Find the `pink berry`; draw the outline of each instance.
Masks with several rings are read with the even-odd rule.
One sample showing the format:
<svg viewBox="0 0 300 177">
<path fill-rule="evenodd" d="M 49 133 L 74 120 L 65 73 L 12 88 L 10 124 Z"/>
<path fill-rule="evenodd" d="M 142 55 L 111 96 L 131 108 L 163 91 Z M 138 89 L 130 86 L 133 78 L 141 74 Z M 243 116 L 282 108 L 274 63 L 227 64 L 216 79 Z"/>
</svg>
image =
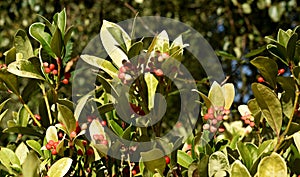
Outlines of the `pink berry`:
<svg viewBox="0 0 300 177">
<path fill-rule="evenodd" d="M 69 82 L 69 80 L 67 79 L 63 79 L 62 82 L 63 84 L 67 85 Z"/>
<path fill-rule="evenodd" d="M 209 124 L 204 124 L 203 127 L 204 130 L 208 130 L 210 126 Z"/>
<path fill-rule="evenodd" d="M 53 140 L 49 140 L 48 144 L 52 146 L 54 145 L 54 141 Z"/>
<path fill-rule="evenodd" d="M 47 74 L 51 72 L 50 68 L 44 68 L 44 72 Z"/>
<path fill-rule="evenodd" d="M 43 65 L 45 68 L 49 66 L 49 63 L 48 62 L 44 62 Z"/>
<path fill-rule="evenodd" d="M 49 144 L 46 144 L 46 149 L 49 150 L 53 147 Z"/>
<path fill-rule="evenodd" d="M 76 131 L 72 131 L 70 134 L 70 138 L 72 138 L 72 139 L 76 137 L 77 134 Z"/>
<path fill-rule="evenodd" d="M 51 71 L 55 69 L 55 65 L 54 64 L 50 64 L 49 67 Z"/>
<path fill-rule="evenodd" d="M 54 69 L 52 72 L 53 75 L 57 75 L 58 73 L 58 71 Z"/>
</svg>

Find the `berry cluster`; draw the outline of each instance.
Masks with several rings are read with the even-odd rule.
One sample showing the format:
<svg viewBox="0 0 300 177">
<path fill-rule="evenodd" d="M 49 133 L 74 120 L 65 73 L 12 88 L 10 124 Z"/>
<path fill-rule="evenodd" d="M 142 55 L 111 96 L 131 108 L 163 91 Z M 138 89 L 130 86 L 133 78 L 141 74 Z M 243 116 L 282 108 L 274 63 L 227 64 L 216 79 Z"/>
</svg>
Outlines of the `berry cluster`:
<svg viewBox="0 0 300 177">
<path fill-rule="evenodd" d="M 57 149 L 56 149 L 58 145 L 60 142 L 61 141 L 54 142 L 53 140 L 49 140 L 49 141 L 46 145 L 46 149 L 49 150 L 51 150 L 51 154 L 53 155 L 57 155 Z"/>
<path fill-rule="evenodd" d="M 252 113 L 245 113 L 241 118 L 244 122 L 246 125 L 251 125 L 249 126 L 254 127 L 255 126 L 254 119 L 254 117 L 250 114 Z"/>
<path fill-rule="evenodd" d="M 93 138 L 96 142 L 96 144 L 101 144 L 107 146 L 108 145 L 108 141 L 106 140 L 104 135 L 100 134 L 95 134 L 94 133 Z"/>
<path fill-rule="evenodd" d="M 162 69 L 162 63 L 167 59 L 170 57 L 168 53 L 162 53 L 159 51 L 157 51 L 152 53 L 153 55 L 148 59 L 147 59 L 143 56 L 140 55 L 137 60 L 137 64 L 132 63 L 128 60 L 123 60 L 122 64 L 124 65 L 120 67 L 118 76 L 124 84 L 126 84 L 134 78 L 138 76 L 143 73 L 151 72 L 152 73 L 158 77 L 160 77 L 164 75 L 164 73 Z"/>
<path fill-rule="evenodd" d="M 219 127 L 222 120 L 226 120 L 229 118 L 230 110 L 224 109 L 224 107 L 210 107 L 208 110 L 207 114 L 204 115 L 204 120 L 205 120 L 208 122 L 204 124 L 203 127 L 204 130 L 208 130 L 212 133 L 214 133 L 218 131 L 221 133 L 224 132 L 225 129 L 223 127 Z"/>
<path fill-rule="evenodd" d="M 5 64 L 0 64 L 0 69 L 6 69 L 7 67 L 7 65 Z"/>
<path fill-rule="evenodd" d="M 57 75 L 58 73 L 57 69 L 56 68 L 55 64 L 51 63 L 50 65 L 48 62 L 44 62 L 43 64 L 44 68 L 44 72 L 47 74 Z"/>
</svg>

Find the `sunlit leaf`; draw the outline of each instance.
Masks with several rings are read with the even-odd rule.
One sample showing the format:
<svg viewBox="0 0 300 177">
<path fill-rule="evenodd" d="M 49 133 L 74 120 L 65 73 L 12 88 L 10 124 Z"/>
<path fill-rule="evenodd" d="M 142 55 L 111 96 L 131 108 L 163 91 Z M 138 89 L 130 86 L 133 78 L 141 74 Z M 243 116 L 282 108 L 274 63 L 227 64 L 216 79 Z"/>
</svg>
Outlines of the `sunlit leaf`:
<svg viewBox="0 0 300 177">
<path fill-rule="evenodd" d="M 49 170 L 47 174 L 49 175 L 47 176 L 54 177 L 64 177 L 65 175 L 69 170 L 72 164 L 73 159 L 66 157 L 64 157 L 60 159 L 53 164 Z"/>
<path fill-rule="evenodd" d="M 16 34 L 15 35 L 14 42 L 14 46 L 16 50 L 16 53 L 22 53 L 24 59 L 27 59 L 33 56 L 34 56 L 33 51 L 30 40 L 29 39 L 27 36 L 26 32 L 23 30 L 18 30 Z"/>
<path fill-rule="evenodd" d="M 163 172 L 165 168 L 166 164 L 163 152 L 159 149 L 154 148 L 154 149 L 151 150 L 147 152 L 141 152 L 141 154 L 142 160 L 145 166 L 148 170 L 152 172 L 156 172 L 156 168 L 157 169 L 161 172 Z"/>
<path fill-rule="evenodd" d="M 263 158 L 259 164 L 257 172 L 258 177 L 286 177 L 287 175 L 287 167 L 285 162 L 283 158 L 278 154 L 273 152 L 270 156 L 266 157 Z"/>
<path fill-rule="evenodd" d="M 9 72 L 18 76 L 23 77 L 35 79 L 44 80 L 44 79 L 37 70 L 34 65 L 30 61 L 23 59 L 21 60 L 15 61 L 8 65 L 8 70 Z"/>
<path fill-rule="evenodd" d="M 238 160 L 236 160 L 231 166 L 231 177 L 239 177 L 243 176 L 244 177 L 251 177 L 250 173 L 249 172 L 245 166 Z"/>
<path fill-rule="evenodd" d="M 144 78 L 145 76 L 145 81 L 147 85 L 148 95 L 148 107 L 150 111 L 154 106 L 154 102 L 156 90 L 158 83 L 158 81 L 153 74 L 149 73 L 145 73 Z"/>
<path fill-rule="evenodd" d="M 210 89 L 208 96 L 209 99 L 213 105 L 214 106 L 218 106 L 216 107 L 223 106 L 224 106 L 225 102 L 225 101 L 222 89 L 220 85 L 216 82 L 213 82 L 213 83 Z"/>
<path fill-rule="evenodd" d="M 209 177 L 213 177 L 217 172 L 222 171 L 229 171 L 230 169 L 229 163 L 227 158 L 224 153 L 220 152 L 221 151 L 217 151 L 213 153 L 209 158 L 208 171 L 208 175 Z"/>
</svg>

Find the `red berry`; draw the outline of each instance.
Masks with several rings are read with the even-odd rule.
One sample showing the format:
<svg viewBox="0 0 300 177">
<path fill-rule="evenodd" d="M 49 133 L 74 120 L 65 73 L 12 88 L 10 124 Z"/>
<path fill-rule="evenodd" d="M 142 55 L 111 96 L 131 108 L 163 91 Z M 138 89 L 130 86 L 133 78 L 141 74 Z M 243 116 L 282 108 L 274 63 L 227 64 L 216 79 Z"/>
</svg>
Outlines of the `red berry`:
<svg viewBox="0 0 300 177">
<path fill-rule="evenodd" d="M 161 69 L 157 69 L 155 70 L 154 71 L 155 75 L 161 77 L 159 76 L 163 76 L 164 73 L 163 72 Z"/>
<path fill-rule="evenodd" d="M 77 133 L 74 131 L 73 130 L 70 134 L 70 138 L 72 138 L 72 139 L 76 137 Z"/>
<path fill-rule="evenodd" d="M 51 72 L 50 68 L 44 68 L 45 73 L 47 74 Z"/>
<path fill-rule="evenodd" d="M 49 144 L 46 144 L 46 149 L 49 150 L 53 147 Z"/>
<path fill-rule="evenodd" d="M 250 124 L 250 120 L 248 119 L 247 118 L 244 122 L 246 123 L 244 124 Z"/>
<path fill-rule="evenodd" d="M 69 83 L 69 80 L 65 78 L 65 79 L 62 80 L 62 83 L 66 85 Z"/>
<path fill-rule="evenodd" d="M 225 131 L 225 128 L 223 127 L 219 127 L 218 131 L 221 133 Z"/>
<path fill-rule="evenodd" d="M 208 120 L 209 119 L 211 115 L 209 114 L 205 114 L 204 116 L 204 120 Z"/>
<path fill-rule="evenodd" d="M 83 146 L 86 146 L 88 142 L 85 140 L 82 141 Z"/>
<path fill-rule="evenodd" d="M 101 120 L 101 125 L 104 126 L 108 125 L 107 124 L 107 123 L 104 119 L 102 122 Z"/>
<path fill-rule="evenodd" d="M 283 69 L 279 69 L 278 71 L 278 75 L 280 75 L 284 74 L 285 70 L 286 69 L 281 68 Z"/>
<path fill-rule="evenodd" d="M 51 154 L 53 155 L 57 155 L 57 153 L 56 149 L 52 149 Z"/>
<path fill-rule="evenodd" d="M 40 115 L 36 114 L 34 115 L 36 119 L 40 121 L 41 119 Z"/>
<path fill-rule="evenodd" d="M 53 140 L 49 140 L 48 144 L 52 146 L 54 145 L 54 141 Z"/>
<path fill-rule="evenodd" d="M 136 175 L 137 174 L 136 170 L 132 170 L 132 175 Z"/>
<path fill-rule="evenodd" d="M 48 62 L 44 62 L 43 65 L 45 68 L 49 66 L 49 63 Z"/>
<path fill-rule="evenodd" d="M 51 71 L 55 69 L 55 65 L 54 64 L 50 64 L 49 67 L 49 68 Z"/>
<path fill-rule="evenodd" d="M 89 156 L 93 155 L 94 153 L 93 147 L 92 149 L 91 147 L 87 150 L 86 154 Z"/>
<path fill-rule="evenodd" d="M 255 123 L 254 122 L 250 122 L 250 126 L 253 127 L 255 126 Z"/>
<path fill-rule="evenodd" d="M 59 132 L 58 134 L 58 138 L 61 139 L 62 139 L 64 135 L 63 132 Z"/>
<path fill-rule="evenodd" d="M 77 154 L 81 156 L 82 154 L 83 156 L 83 153 L 81 149 L 80 148 L 77 152 Z"/>
<path fill-rule="evenodd" d="M 65 78 L 68 79 L 71 77 L 71 73 L 70 72 L 66 72 L 64 75 Z"/>
<path fill-rule="evenodd" d="M 54 145 L 53 145 L 56 150 L 57 145 L 58 147 L 59 142 L 54 142 Z"/>
<path fill-rule="evenodd" d="M 257 81 L 261 83 L 264 82 L 264 78 L 260 76 L 261 77 L 258 77 Z"/>
<path fill-rule="evenodd" d="M 52 72 L 53 75 L 57 75 L 58 73 L 58 71 L 54 69 Z"/>
<path fill-rule="evenodd" d="M 165 156 L 166 165 L 167 164 L 171 163 L 170 162 L 170 158 L 167 156 Z"/>
</svg>

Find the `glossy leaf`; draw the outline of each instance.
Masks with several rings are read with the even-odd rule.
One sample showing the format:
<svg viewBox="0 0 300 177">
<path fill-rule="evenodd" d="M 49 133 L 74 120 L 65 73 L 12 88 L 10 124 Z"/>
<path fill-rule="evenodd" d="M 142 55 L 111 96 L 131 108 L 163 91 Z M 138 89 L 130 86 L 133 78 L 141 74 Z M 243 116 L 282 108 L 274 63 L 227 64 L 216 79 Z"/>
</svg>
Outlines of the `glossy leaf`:
<svg viewBox="0 0 300 177">
<path fill-rule="evenodd" d="M 291 116 L 294 112 L 294 107 L 295 91 L 296 91 L 295 84 L 295 80 L 291 77 L 278 77 L 277 80 L 278 83 L 280 84 L 284 91 L 281 96 L 280 100 L 282 104 L 283 112 L 286 117 L 290 118 Z M 293 73 L 296 75 L 297 71 L 296 73 Z"/>
<path fill-rule="evenodd" d="M 66 31 L 64 37 L 64 45 L 67 46 L 67 44 L 69 41 L 72 35 L 74 28 L 74 26 L 70 26 Z"/>
<path fill-rule="evenodd" d="M 115 88 L 114 87 L 110 82 L 110 80 L 103 77 L 102 75 L 98 74 L 96 79 L 101 83 L 106 92 L 111 94 L 113 96 L 117 98 L 119 97 L 119 95 Z"/>
<path fill-rule="evenodd" d="M 87 55 L 81 55 L 80 57 L 86 62 L 91 65 L 101 69 L 111 76 L 113 78 L 118 78 L 118 71 L 112 63 L 106 60 L 95 56 Z"/>
<path fill-rule="evenodd" d="M 123 130 L 121 126 L 116 122 L 112 119 L 110 121 L 109 119 L 109 124 L 112 129 L 118 136 L 122 137 L 123 133 Z"/>
<path fill-rule="evenodd" d="M 44 136 L 35 130 L 31 128 L 27 127 L 13 126 L 15 127 L 10 127 L 3 130 L 3 132 L 10 133 L 15 133 L 28 135 L 35 136 L 42 138 Z"/>
<path fill-rule="evenodd" d="M 242 158 L 243 162 L 247 168 L 248 169 L 250 169 L 253 163 L 252 155 L 250 151 L 246 145 L 241 142 L 239 142 L 238 141 L 237 146 L 238 151 Z"/>
<path fill-rule="evenodd" d="M 49 34 L 44 31 L 45 29 L 45 25 L 42 23 L 35 23 L 30 26 L 29 31 L 30 35 L 36 40 L 39 41 L 42 46 L 48 53 L 48 54 L 54 58 L 56 58 L 56 57 L 52 50 L 50 46 L 51 38 L 50 34 Z"/>
<path fill-rule="evenodd" d="M 1 164 L 7 168 L 9 173 L 12 174 L 13 174 L 12 165 L 17 168 L 20 169 L 21 169 L 21 165 L 19 160 L 15 153 L 10 149 L 3 147 L 1 147 L 0 152 L 0 160 Z"/>
<path fill-rule="evenodd" d="M 159 171 L 159 172 L 163 172 L 165 168 L 166 164 L 163 152 L 159 149 L 155 148 L 147 152 L 141 152 L 141 156 L 146 169 L 147 169 L 152 172 L 157 172 L 157 168 Z"/>
<path fill-rule="evenodd" d="M 141 41 L 137 41 L 139 42 L 134 43 L 130 48 L 128 52 L 128 58 L 131 59 L 137 60 L 139 58 L 135 58 L 133 57 L 138 57 L 138 56 L 143 49 L 143 42 Z"/>
<path fill-rule="evenodd" d="M 158 83 L 158 81 L 153 74 L 149 73 L 145 73 L 144 78 L 145 76 L 145 81 L 147 85 L 148 95 L 148 109 L 150 110 L 154 107 L 154 103 L 156 90 Z"/>
<path fill-rule="evenodd" d="M 22 166 L 22 172 L 24 177 L 40 177 L 40 167 L 41 161 L 38 157 L 35 152 L 31 151 L 32 152 L 29 152 Z"/>
<path fill-rule="evenodd" d="M 17 54 L 16 49 L 17 48 L 13 47 L 4 53 L 5 57 L 5 61 L 6 65 L 8 65 L 13 62 L 16 61 L 16 52 Z"/>
<path fill-rule="evenodd" d="M 51 126 L 47 128 L 46 133 L 46 139 L 48 143 L 50 140 L 54 140 L 52 141 L 56 142 L 58 141 L 57 130 L 55 126 Z"/>
<path fill-rule="evenodd" d="M 266 157 L 263 158 L 259 164 L 257 172 L 258 177 L 286 177 L 287 175 L 287 168 L 286 164 L 284 160 L 280 155 L 276 153 L 272 153 L 270 156 Z"/>
<path fill-rule="evenodd" d="M 8 99 L 7 99 L 0 104 L 0 112 L 1 112 L 5 105 L 10 99 L 9 97 Z"/>
<path fill-rule="evenodd" d="M 104 128 L 99 121 L 99 120 L 94 119 L 91 123 L 89 129 L 90 136 L 92 140 L 93 143 L 96 144 L 96 139 L 95 141 L 94 135 L 100 135 L 98 134 L 105 136 L 103 137 L 109 141 L 109 138 L 105 132 Z"/>
<path fill-rule="evenodd" d="M 16 76 L 10 73 L 6 70 L 0 70 L 0 80 L 4 82 L 7 88 L 11 90 L 14 93 L 18 95 L 20 94 L 18 86 L 18 81 Z"/>
<path fill-rule="evenodd" d="M 98 107 L 98 110 L 99 114 L 104 114 L 111 111 L 115 109 L 114 104 L 112 103 L 107 103 L 109 104 L 102 105 Z"/>
<path fill-rule="evenodd" d="M 66 20 L 67 20 L 65 8 L 61 11 L 62 12 L 56 13 L 53 18 L 53 19 L 56 23 L 61 32 L 61 33 L 63 36 L 65 31 L 66 25 Z"/>
<path fill-rule="evenodd" d="M 300 154 L 300 132 L 299 131 L 293 134 L 293 139 L 297 148 Z"/>
<path fill-rule="evenodd" d="M 29 152 L 28 148 L 27 147 L 24 142 L 21 142 L 17 148 L 16 147 L 15 153 L 18 158 L 19 158 L 21 166 L 25 161 Z"/>
<path fill-rule="evenodd" d="M 229 171 L 230 169 L 229 163 L 227 158 L 224 153 L 220 152 L 221 151 L 217 151 L 213 153 L 209 158 L 208 171 L 208 175 L 209 177 L 213 177 L 217 172 L 222 171 Z"/>
<path fill-rule="evenodd" d="M 26 32 L 23 30 L 18 30 L 16 34 L 15 33 L 14 42 L 14 46 L 16 50 L 16 53 L 22 53 L 24 59 L 27 59 L 33 56 L 34 56 L 33 51 L 29 38 L 27 36 Z"/>
<path fill-rule="evenodd" d="M 34 65 L 30 61 L 22 59 L 14 62 L 9 65 L 8 66 L 8 70 L 9 72 L 18 76 L 23 77 L 35 79 L 44 80 L 44 79 L 37 70 Z"/>
<path fill-rule="evenodd" d="M 63 124 L 66 128 L 67 129 L 67 133 L 69 134 L 76 129 L 76 121 L 72 111 L 66 106 L 64 105 L 58 104 L 58 118 L 59 122 L 63 123 Z"/>
<path fill-rule="evenodd" d="M 285 52 L 279 49 L 279 48 L 277 47 L 281 45 L 277 45 L 277 46 L 272 44 L 268 44 L 267 47 L 268 51 L 273 55 L 279 59 L 287 66 L 288 66 L 288 62 L 286 61 Z"/>
<path fill-rule="evenodd" d="M 238 160 L 236 160 L 231 166 L 231 177 L 239 177 L 243 176 L 244 177 L 251 177 L 250 173 L 249 172 L 245 166 Z"/>
<path fill-rule="evenodd" d="M 126 48 L 129 48 L 131 45 L 131 40 L 128 34 L 118 25 L 114 23 L 104 20 L 100 32 L 100 37 L 103 45 L 106 51 L 112 60 L 117 66 L 119 69 L 122 65 L 122 60 L 128 60 L 128 59 L 127 55 L 117 46 L 120 46 L 120 43 L 125 43 L 125 44 Z M 115 39 L 116 35 L 112 35 L 110 32 L 112 31 L 116 31 L 117 34 L 120 33 L 117 38 L 119 39 Z M 110 28 L 110 31 L 107 29 Z M 114 29 L 116 30 L 112 30 L 112 28 Z M 120 36 L 121 38 L 120 40 L 119 38 Z M 121 42 L 119 41 L 125 41 L 123 42 Z"/>
<path fill-rule="evenodd" d="M 294 59 L 295 52 L 297 40 L 298 40 L 298 36 L 295 32 L 289 39 L 288 43 L 287 44 L 287 48 L 286 46 L 287 50 L 287 55 L 288 59 L 293 61 Z"/>
<path fill-rule="evenodd" d="M 204 94 L 195 89 L 191 90 L 196 92 L 199 93 L 204 102 L 206 107 L 209 108 L 210 108 L 212 104 L 208 97 Z"/>
<path fill-rule="evenodd" d="M 43 156 L 41 149 L 41 147 L 40 143 L 36 142 L 38 141 L 32 140 L 27 140 L 26 143 L 27 145 L 41 156 Z"/>
<path fill-rule="evenodd" d="M 288 42 L 290 37 L 288 33 L 285 31 L 281 29 L 280 28 L 277 34 L 277 39 L 278 43 L 285 47 L 287 47 Z"/>
<path fill-rule="evenodd" d="M 224 109 L 228 109 L 229 110 L 234 100 L 235 94 L 234 85 L 230 83 L 227 83 L 223 85 L 222 88 L 223 93 L 225 101 Z"/>
<path fill-rule="evenodd" d="M 166 52 L 170 52 L 168 51 L 169 49 L 169 38 L 167 33 L 164 29 L 162 32 L 158 34 L 155 43 L 156 41 L 155 45 L 155 49 L 158 50 L 163 53 Z"/>
<path fill-rule="evenodd" d="M 278 73 L 278 68 L 277 63 L 273 60 L 267 57 L 263 57 L 259 56 L 249 62 L 256 67 L 267 82 L 274 88 L 276 87 L 276 77 Z"/>
<path fill-rule="evenodd" d="M 188 166 L 191 165 L 193 161 L 192 157 L 191 157 L 186 153 L 180 150 L 178 150 L 177 153 L 177 163 L 182 166 L 186 168 L 190 167 Z"/>
<path fill-rule="evenodd" d="M 265 45 L 257 49 L 251 51 L 245 55 L 244 56 L 245 58 L 249 58 L 259 54 L 266 50 L 266 47 L 268 46 Z"/>
<path fill-rule="evenodd" d="M 60 159 L 53 164 L 49 170 L 47 174 L 49 175 L 47 176 L 54 177 L 64 177 L 65 175 L 69 170 L 71 166 L 73 161 L 72 159 L 67 157 L 64 157 Z"/>
<path fill-rule="evenodd" d="M 213 105 L 214 106 L 218 106 L 216 107 L 223 106 L 224 106 L 225 102 L 224 95 L 223 97 L 223 92 L 221 87 L 217 82 L 213 82 L 213 83 L 210 89 L 208 96 L 209 99 Z"/>
<path fill-rule="evenodd" d="M 252 83 L 252 90 L 256 99 L 258 104 L 262 110 L 264 116 L 270 126 L 276 134 L 278 137 L 281 130 L 283 116 L 282 118 L 282 108 L 279 99 L 278 99 L 276 94 L 269 88 L 261 84 L 256 83 Z"/>
<path fill-rule="evenodd" d="M 19 126 L 26 127 L 28 123 L 29 119 L 29 114 L 27 110 L 26 110 L 24 106 L 22 106 L 19 110 L 18 112 L 17 123 Z"/>
<path fill-rule="evenodd" d="M 50 46 L 52 50 L 57 57 L 61 58 L 61 54 L 63 45 L 62 32 L 57 28 L 56 28 L 54 33 L 51 39 Z"/>
</svg>

